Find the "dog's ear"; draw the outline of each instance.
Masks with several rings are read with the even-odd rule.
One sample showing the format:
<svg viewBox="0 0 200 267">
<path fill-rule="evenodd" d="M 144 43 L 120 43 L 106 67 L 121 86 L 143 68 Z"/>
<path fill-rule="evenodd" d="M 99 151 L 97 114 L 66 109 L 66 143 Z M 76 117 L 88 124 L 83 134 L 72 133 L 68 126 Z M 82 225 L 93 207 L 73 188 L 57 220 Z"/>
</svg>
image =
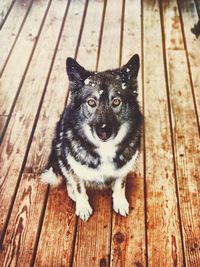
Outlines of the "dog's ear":
<svg viewBox="0 0 200 267">
<path fill-rule="evenodd" d="M 122 73 L 123 77 L 126 81 L 128 80 L 132 80 L 137 78 L 138 73 L 140 65 L 140 61 L 139 56 L 140 55 L 137 54 L 133 55 L 131 59 L 123 66 L 121 68 Z"/>
<path fill-rule="evenodd" d="M 70 81 L 74 82 L 75 81 L 83 81 L 91 75 L 91 73 L 83 68 L 81 65 L 79 65 L 77 61 L 70 57 L 68 57 L 66 61 L 66 68 L 68 76 Z"/>
</svg>

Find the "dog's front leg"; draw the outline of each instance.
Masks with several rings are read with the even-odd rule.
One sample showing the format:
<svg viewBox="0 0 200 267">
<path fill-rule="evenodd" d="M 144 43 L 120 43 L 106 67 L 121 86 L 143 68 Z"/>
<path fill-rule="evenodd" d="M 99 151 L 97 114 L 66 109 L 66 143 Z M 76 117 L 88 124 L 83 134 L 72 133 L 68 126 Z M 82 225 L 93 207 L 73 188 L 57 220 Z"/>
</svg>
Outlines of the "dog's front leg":
<svg viewBox="0 0 200 267">
<path fill-rule="evenodd" d="M 68 178 L 69 183 L 67 186 L 69 192 L 69 188 L 68 187 L 73 190 L 73 200 L 75 200 L 76 204 L 76 215 L 80 217 L 82 220 L 87 221 L 92 213 L 92 209 L 89 203 L 88 199 L 88 195 L 87 195 L 85 186 L 83 181 L 80 179 L 74 174 L 70 173 L 70 174 Z"/>
<path fill-rule="evenodd" d="M 125 193 L 125 189 L 126 177 L 122 177 L 124 178 L 119 178 L 114 182 L 112 186 L 113 194 L 112 193 L 113 201 L 113 208 L 115 212 L 120 214 L 123 216 L 125 216 L 129 214 L 129 204 L 126 198 Z"/>
</svg>

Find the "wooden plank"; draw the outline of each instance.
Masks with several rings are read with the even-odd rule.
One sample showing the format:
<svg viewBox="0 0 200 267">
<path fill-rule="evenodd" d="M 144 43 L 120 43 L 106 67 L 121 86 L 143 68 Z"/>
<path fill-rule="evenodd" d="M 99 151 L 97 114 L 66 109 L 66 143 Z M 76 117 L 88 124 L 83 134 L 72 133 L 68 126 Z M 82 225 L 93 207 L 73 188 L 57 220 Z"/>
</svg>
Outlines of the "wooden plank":
<svg viewBox="0 0 200 267">
<path fill-rule="evenodd" d="M 200 197 L 200 187 L 199 176 L 200 172 L 199 157 L 199 142 L 198 127 L 196 119 L 194 105 L 191 88 L 190 79 L 186 55 L 186 51 L 182 50 L 174 50 L 169 45 L 169 49 L 166 50 L 166 56 L 170 99 L 171 113 L 173 118 L 172 122 L 173 134 L 173 139 L 176 167 L 177 178 L 181 216 L 184 245 L 187 266 L 200 266 L 200 253 L 198 244 L 200 243 L 199 229 L 200 223 Z M 170 5 L 166 7 L 164 14 L 164 24 L 165 38 L 166 42 L 173 39 L 173 32 L 169 30 L 170 19 L 165 21 L 165 16 L 169 15 L 170 6 L 174 10 L 178 10 L 176 1 L 171 1 Z M 183 37 L 180 30 L 177 34 L 180 41 L 183 43 Z M 181 30 L 179 17 L 177 17 L 177 25 Z M 172 16 L 170 21 L 174 21 Z"/>
<path fill-rule="evenodd" d="M 119 57 L 120 53 L 120 38 L 122 7 L 122 0 L 118 1 L 117 5 L 113 0 L 110 1 L 107 1 L 106 14 L 104 24 L 104 28 L 102 36 L 102 41 L 100 54 L 100 58 L 98 66 L 98 70 L 112 69 L 113 68 L 119 67 L 119 63 L 120 61 Z"/>
<path fill-rule="evenodd" d="M 182 224 L 186 258 L 187 266 L 196 267 L 200 265 L 200 252 L 199 248 L 200 238 L 199 232 L 200 220 L 200 183 L 199 176 L 200 172 L 199 155 L 199 143 L 198 126 L 197 126 L 194 108 L 190 85 L 187 63 L 185 56 L 185 52 L 168 52 L 168 68 L 170 96 L 173 120 L 173 127 L 174 143 L 176 166 L 177 178 L 179 190 L 180 204 Z M 180 77 L 178 73 L 185 73 Z"/>
<path fill-rule="evenodd" d="M 33 50 L 36 43 L 37 38 L 39 37 L 40 27 L 49 3 L 49 0 L 43 0 L 39 1 L 34 1 L 33 5 L 30 11 L 29 15 L 12 52 L 12 54 L 8 61 L 0 80 L 0 116 L 8 116 L 10 112 L 13 102 L 18 91 L 20 87 L 27 69 L 26 69 L 30 59 L 31 59 L 31 54 Z M 5 125 L 4 124 L 2 129 L 1 127 L 1 133 L 3 130 Z"/>
<path fill-rule="evenodd" d="M 65 185 L 59 188 L 55 188 L 51 190 L 48 200 L 47 208 L 47 212 L 45 216 L 44 224 L 42 230 L 42 235 L 40 240 L 37 254 L 36 259 L 34 266 L 53 266 L 57 267 L 62 266 L 70 266 L 73 251 L 74 233 L 76 229 L 76 225 L 75 206 L 73 202 L 69 198 L 67 195 L 66 187 Z M 30 239 L 32 237 L 28 234 Z"/>
<path fill-rule="evenodd" d="M 1 190 L 0 199 L 0 211 L 1 217 L 0 221 L 1 239 L 2 239 L 7 226 L 6 223 L 7 217 L 11 208 L 15 190 L 17 189 L 18 179 L 19 175 L 27 148 L 32 129 L 38 110 L 39 106 L 48 77 L 57 42 L 59 36 L 67 1 L 63 0 L 58 2 L 53 1 L 51 5 L 44 25 L 33 57 L 13 113 L 0 150 L 1 159 L 0 160 L 1 167 L 0 172 L 1 182 L 0 186 Z M 31 257 L 31 253 L 23 253 L 23 250 L 26 250 L 26 244 L 23 243 L 24 239 L 23 233 L 25 223 L 27 228 L 29 224 L 29 217 L 32 211 L 26 213 L 31 203 L 32 203 L 31 196 L 34 198 L 37 191 L 32 190 L 31 186 L 27 186 L 20 196 L 24 202 L 19 201 L 20 205 L 16 207 L 17 211 L 14 215 L 13 224 L 10 224 L 10 231 L 14 234 L 5 239 L 3 248 L 9 248 L 1 250 L 1 266 L 12 264 L 17 261 L 22 263 L 22 266 L 27 265 L 26 261 L 27 257 Z M 34 244 L 34 240 L 29 236 L 28 242 L 30 247 Z M 29 179 L 35 183 L 34 176 L 30 175 Z M 37 231 L 33 226 L 32 232 Z M 19 253 L 19 248 L 21 249 L 22 253 Z M 34 166 L 35 171 L 38 166 Z M 37 206 L 33 207 L 37 210 Z"/>
<path fill-rule="evenodd" d="M 101 1 L 94 1 L 90 1 L 88 5 L 87 12 L 85 20 L 84 27 L 81 40 L 78 51 L 78 62 L 87 69 L 90 70 L 95 70 L 96 67 L 97 55 L 99 47 L 100 30 L 102 19 L 104 3 L 105 1 L 100 2 Z M 86 60 L 86 56 L 87 54 L 87 59 L 89 59 L 90 60 Z"/>
<path fill-rule="evenodd" d="M 7 15 L 8 15 L 9 10 L 12 8 L 12 3 L 13 5 L 14 0 L 1 0 L 0 5 L 0 30 L 5 20 Z"/>
<path fill-rule="evenodd" d="M 181 26 L 180 21 L 179 12 L 177 4 L 173 1 L 162 1 L 161 5 L 162 9 L 163 17 L 164 28 L 166 36 L 165 37 L 165 48 L 168 50 L 185 50 L 183 40 L 181 33 Z"/>
<path fill-rule="evenodd" d="M 153 1 L 143 2 L 143 35 L 144 71 L 143 75 L 144 81 L 144 100 L 145 122 L 145 161 L 147 209 L 147 228 L 148 250 L 148 266 L 183 266 L 183 260 L 179 222 L 176 191 L 175 183 L 173 157 L 171 142 L 170 126 L 169 121 L 164 67 L 160 21 L 159 6 L 158 1 Z"/>
<path fill-rule="evenodd" d="M 126 217 L 119 216 L 113 213 L 111 253 L 111 266 L 146 266 L 146 259 L 145 254 L 146 250 L 145 237 L 145 230 L 144 211 L 145 213 L 144 204 L 144 191 L 143 154 L 141 150 L 141 153 L 137 168 L 134 173 L 128 176 L 127 183 L 127 197 L 130 204 L 130 214 Z M 140 1 L 126 0 L 125 3 L 124 27 L 122 57 L 122 64 L 126 64 L 133 54 L 138 53 L 141 60 L 141 5 Z M 142 97 L 141 68 L 138 76 L 139 88 L 139 100 L 142 105 Z"/>
<path fill-rule="evenodd" d="M 93 209 L 93 213 L 88 222 L 84 222 L 79 219 L 77 230 L 76 242 L 74 254 L 73 266 L 105 266 L 109 265 L 110 242 L 111 214 L 111 201 L 110 192 L 107 190 L 99 191 L 95 190 L 91 190 L 89 196 L 90 203 Z M 80 62 L 89 69 L 95 70 L 98 48 L 99 36 L 101 25 L 104 3 L 103 1 L 90 1 L 88 7 L 84 28 L 82 39 L 78 55 L 78 61 Z M 116 13 L 112 12 L 112 7 L 115 1 L 109 1 L 106 11 L 106 21 L 109 16 L 111 20 L 115 20 L 115 16 L 118 16 L 121 6 L 117 4 Z M 105 49 L 109 49 L 109 45 L 110 39 L 103 38 L 102 41 L 105 45 Z M 103 66 L 104 49 L 100 60 L 103 68 L 106 69 L 106 64 Z M 106 24 L 105 32 L 113 29 L 113 26 Z M 115 29 L 117 32 L 120 25 L 118 21 L 117 28 L 115 24 Z"/>
<path fill-rule="evenodd" d="M 32 2 L 33 1 L 29 0 L 25 2 L 20 2 L 16 1 L 13 6 L 7 19 L 3 27 L 0 32 L 1 47 L 0 52 L 0 74 L 1 74 L 4 67 L 8 58 L 10 52 L 22 27 L 27 15 Z"/>
<path fill-rule="evenodd" d="M 187 1 L 179 1 L 182 16 L 183 24 L 184 35 L 186 43 L 187 48 L 187 52 L 191 74 L 190 73 L 193 86 L 196 109 L 197 114 L 199 123 L 200 123 L 200 84 L 199 69 L 200 55 L 199 51 L 200 45 L 200 38 L 196 38 L 194 34 L 193 34 L 191 30 L 194 26 L 194 25 L 198 23 L 199 19 L 197 10 L 195 7 L 195 2 L 197 1 L 189 0 L 191 1 L 185 0 Z M 198 1 L 199 7 L 200 9 L 200 1 Z"/>
</svg>

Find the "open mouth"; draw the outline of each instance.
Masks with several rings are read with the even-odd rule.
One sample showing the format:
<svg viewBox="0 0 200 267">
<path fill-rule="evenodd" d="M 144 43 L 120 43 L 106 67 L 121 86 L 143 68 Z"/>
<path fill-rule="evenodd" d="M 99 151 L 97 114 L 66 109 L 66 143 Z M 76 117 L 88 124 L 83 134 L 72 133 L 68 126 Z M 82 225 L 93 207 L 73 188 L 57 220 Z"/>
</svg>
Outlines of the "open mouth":
<svg viewBox="0 0 200 267">
<path fill-rule="evenodd" d="M 94 129 L 95 133 L 100 140 L 104 142 L 108 141 L 113 135 L 113 131 L 112 127 L 105 123 L 101 123 L 103 124 L 99 124 L 94 127 Z"/>
</svg>

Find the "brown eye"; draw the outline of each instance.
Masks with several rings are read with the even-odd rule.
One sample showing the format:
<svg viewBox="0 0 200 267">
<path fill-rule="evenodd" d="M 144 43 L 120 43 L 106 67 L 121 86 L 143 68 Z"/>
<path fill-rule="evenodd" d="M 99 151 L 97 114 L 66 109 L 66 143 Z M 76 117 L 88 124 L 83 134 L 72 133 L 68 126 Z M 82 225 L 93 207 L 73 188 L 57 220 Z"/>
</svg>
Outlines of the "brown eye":
<svg viewBox="0 0 200 267">
<path fill-rule="evenodd" d="M 119 106 L 121 104 L 121 100 L 118 98 L 114 98 L 112 102 L 112 106 L 115 107 Z"/>
<path fill-rule="evenodd" d="M 96 100 L 93 98 L 91 98 L 87 100 L 87 103 L 90 107 L 95 108 L 97 104 Z"/>
</svg>

